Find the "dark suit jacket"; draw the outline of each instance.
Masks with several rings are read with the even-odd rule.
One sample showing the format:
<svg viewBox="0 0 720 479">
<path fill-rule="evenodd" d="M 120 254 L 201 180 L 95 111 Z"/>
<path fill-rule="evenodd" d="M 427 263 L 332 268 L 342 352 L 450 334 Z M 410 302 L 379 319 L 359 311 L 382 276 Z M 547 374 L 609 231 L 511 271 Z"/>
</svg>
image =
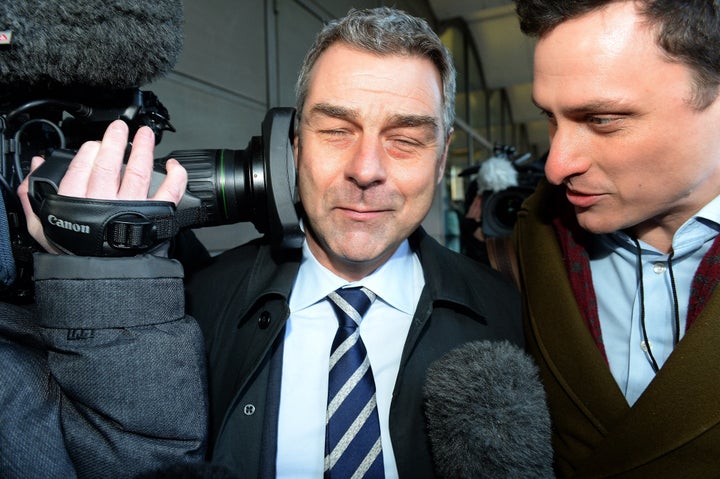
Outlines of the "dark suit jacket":
<svg viewBox="0 0 720 479">
<path fill-rule="evenodd" d="M 272 477 L 274 473 L 283 329 L 289 315 L 288 298 L 299 268 L 300 251 L 283 257 L 275 255 L 262 242 L 254 242 L 222 255 L 208 268 L 197 275 L 190 286 L 189 308 L 204 330 L 209 355 L 211 407 L 211 445 L 213 462 L 229 466 L 245 477 Z M 411 247 L 419 253 L 426 281 L 405 345 L 390 411 L 390 431 L 400 476 L 418 478 L 434 476 L 429 442 L 425 431 L 422 394 L 425 372 L 430 363 L 448 351 L 468 341 L 490 339 L 507 339 L 516 344 L 522 344 L 519 298 L 513 285 L 488 268 L 446 249 L 419 229 L 411 238 Z"/>
<path fill-rule="evenodd" d="M 638 401 L 630 408 L 586 327 L 568 280 L 561 252 L 551 221 L 552 214 L 564 200 L 557 202 L 552 188 L 545 186 L 526 202 L 518 218 L 516 236 L 522 284 L 527 348 L 539 363 L 554 426 L 554 447 L 559 477 L 686 478 L 707 478 L 720 476 L 720 319 L 720 292 L 715 291 L 696 322 L 676 348 L 663 367 Z"/>
</svg>

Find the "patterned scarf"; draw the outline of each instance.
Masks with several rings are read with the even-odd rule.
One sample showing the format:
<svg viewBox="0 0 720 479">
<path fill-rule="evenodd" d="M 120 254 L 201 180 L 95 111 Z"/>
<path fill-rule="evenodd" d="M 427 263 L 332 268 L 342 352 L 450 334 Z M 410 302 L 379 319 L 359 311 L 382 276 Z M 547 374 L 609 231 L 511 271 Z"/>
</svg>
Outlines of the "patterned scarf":
<svg viewBox="0 0 720 479">
<path fill-rule="evenodd" d="M 565 208 L 565 214 L 554 218 L 553 223 L 562 249 L 565 265 L 573 292 L 588 328 L 599 350 L 607 362 L 607 357 L 602 338 L 595 292 L 593 286 L 588 253 L 586 245 L 590 235 L 578 225 L 573 212 Z M 702 310 L 706 302 L 711 296 L 720 277 L 720 235 L 718 235 L 709 250 L 704 256 L 695 274 L 691 288 L 691 292 L 686 324 L 686 331 L 692 326 Z"/>
</svg>

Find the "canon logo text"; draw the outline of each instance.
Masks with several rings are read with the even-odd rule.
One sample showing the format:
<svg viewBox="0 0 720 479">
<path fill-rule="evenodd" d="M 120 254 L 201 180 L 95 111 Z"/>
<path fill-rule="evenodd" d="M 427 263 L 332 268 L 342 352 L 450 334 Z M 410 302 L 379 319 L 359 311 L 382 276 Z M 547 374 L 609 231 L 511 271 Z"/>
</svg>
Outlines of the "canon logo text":
<svg viewBox="0 0 720 479">
<path fill-rule="evenodd" d="M 90 227 L 87 225 L 79 224 L 58 218 L 53 215 L 48 215 L 48 221 L 51 225 L 71 231 L 86 234 L 90 234 Z"/>
</svg>

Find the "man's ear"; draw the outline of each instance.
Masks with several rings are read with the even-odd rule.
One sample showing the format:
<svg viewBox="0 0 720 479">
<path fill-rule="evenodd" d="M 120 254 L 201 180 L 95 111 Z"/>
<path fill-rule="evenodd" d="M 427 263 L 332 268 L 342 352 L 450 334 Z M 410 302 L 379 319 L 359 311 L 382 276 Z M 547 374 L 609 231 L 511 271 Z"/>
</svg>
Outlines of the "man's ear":
<svg viewBox="0 0 720 479">
<path fill-rule="evenodd" d="M 292 146 L 295 165 L 296 169 L 297 169 L 298 165 L 299 151 L 299 138 L 298 131 L 296 128 L 295 134 L 293 138 L 293 144 Z"/>
<path fill-rule="evenodd" d="M 447 136 L 445 143 L 443 152 L 441 157 L 438 162 L 437 169 L 438 167 L 437 174 L 437 183 L 438 185 L 443 181 L 444 173 L 447 161 L 447 157 L 449 149 L 450 142 L 452 138 L 452 130 Z"/>
</svg>

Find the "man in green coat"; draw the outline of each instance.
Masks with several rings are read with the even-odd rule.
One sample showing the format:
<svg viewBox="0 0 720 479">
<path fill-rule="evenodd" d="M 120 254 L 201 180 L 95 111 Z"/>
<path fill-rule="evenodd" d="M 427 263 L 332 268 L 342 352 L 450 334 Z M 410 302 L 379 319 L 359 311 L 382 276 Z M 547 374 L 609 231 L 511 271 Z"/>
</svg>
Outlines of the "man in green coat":
<svg viewBox="0 0 720 479">
<path fill-rule="evenodd" d="M 540 365 L 553 420 L 556 469 L 560 477 L 717 477 L 720 470 L 720 335 L 720 298 L 714 289 L 720 275 L 718 260 L 720 217 L 720 4 L 715 0 L 681 2 L 672 0 L 559 2 L 539 0 L 517 0 L 521 29 L 538 39 L 535 52 L 533 98 L 548 118 L 551 146 L 546 165 L 547 180 L 520 212 L 515 236 L 524 301 L 527 346 Z"/>
</svg>

